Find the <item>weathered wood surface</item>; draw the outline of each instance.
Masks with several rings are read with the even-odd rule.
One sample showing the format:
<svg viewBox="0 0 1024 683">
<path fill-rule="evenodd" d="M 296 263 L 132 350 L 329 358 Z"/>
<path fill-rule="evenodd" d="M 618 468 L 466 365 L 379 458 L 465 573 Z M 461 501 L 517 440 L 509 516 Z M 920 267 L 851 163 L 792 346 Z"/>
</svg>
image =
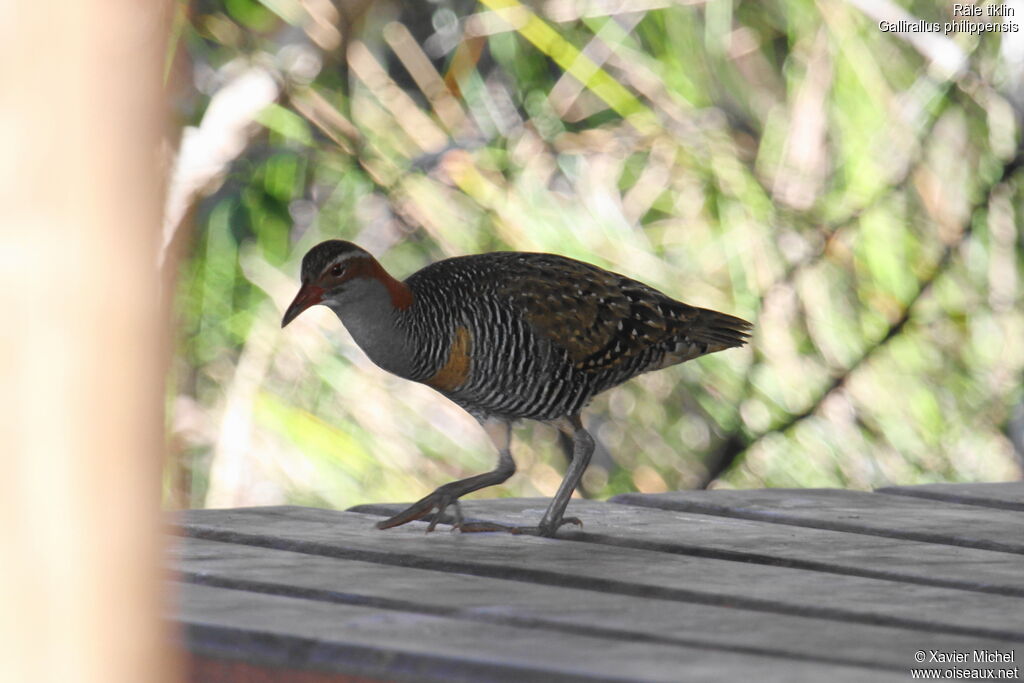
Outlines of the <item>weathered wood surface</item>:
<svg viewBox="0 0 1024 683">
<path fill-rule="evenodd" d="M 1024 597 L 1024 556 L 1001 552 L 790 525 L 626 505 L 613 505 L 592 501 L 573 500 L 572 512 L 586 521 L 583 530 L 569 525 L 561 530 L 558 537 L 569 540 L 804 569 Z M 547 499 L 502 499 L 483 501 L 468 501 L 462 505 L 468 517 L 523 524 L 535 523 L 546 507 Z M 364 505 L 353 509 L 391 515 L 399 505 Z M 720 496 L 719 491 L 700 494 L 712 499 Z"/>
<path fill-rule="evenodd" d="M 1024 516 L 1009 510 L 991 509 L 979 510 L 977 506 L 923 499 L 916 496 L 900 495 L 831 489 L 766 489 L 745 491 L 685 491 L 660 494 L 626 494 L 612 498 L 613 502 L 675 510 L 680 510 L 801 526 L 1016 553 L 1024 553 Z"/>
<path fill-rule="evenodd" d="M 347 512 L 285 507 L 184 512 L 169 561 L 180 574 L 178 621 L 184 625 L 189 650 L 203 662 L 240 662 L 261 668 L 269 680 L 287 680 L 299 671 L 311 681 L 396 680 L 437 681 L 535 680 L 862 681 L 907 680 L 915 663 L 917 650 L 1024 652 L 1024 555 L 977 547 L 1024 541 L 1020 534 L 999 540 L 981 524 L 992 513 L 1009 535 L 1019 514 L 909 496 L 833 491 L 686 492 L 621 498 L 643 506 L 573 500 L 569 512 L 585 519 L 584 529 L 564 528 L 557 539 L 491 534 L 424 533 L 424 522 L 379 532 L 372 523 L 399 506 L 366 506 Z M 466 501 L 466 517 L 535 524 L 546 500 Z M 895 533 L 939 535 L 923 518 L 929 508 L 945 522 L 940 541 L 906 540 Z M 1002 667 L 1016 664 L 957 665 Z M 836 530 L 836 523 L 858 528 Z"/>
<path fill-rule="evenodd" d="M 1024 487 L 1017 482 L 1000 482 L 996 483 L 936 484 L 881 488 L 877 492 L 897 495 L 905 495 L 950 502 L 1020 511 L 1024 511 Z"/>
</svg>

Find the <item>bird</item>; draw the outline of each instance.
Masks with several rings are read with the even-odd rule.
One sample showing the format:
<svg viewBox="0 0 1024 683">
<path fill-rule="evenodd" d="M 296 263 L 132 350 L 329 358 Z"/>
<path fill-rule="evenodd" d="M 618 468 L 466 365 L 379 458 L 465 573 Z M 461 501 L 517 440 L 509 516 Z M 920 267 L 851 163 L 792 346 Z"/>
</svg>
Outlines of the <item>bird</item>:
<svg viewBox="0 0 1024 683">
<path fill-rule="evenodd" d="M 578 518 L 565 516 L 566 507 L 592 457 L 595 441 L 582 424 L 581 411 L 596 395 L 643 373 L 668 367 L 708 354 L 746 344 L 753 325 L 739 317 L 683 303 L 641 282 L 585 262 L 550 253 L 503 251 L 453 257 L 431 263 L 401 281 L 389 274 L 373 255 L 350 241 L 331 239 L 313 246 L 301 260 L 301 286 L 282 318 L 282 329 L 311 306 L 323 305 L 334 311 L 355 342 L 377 366 L 400 377 L 431 387 L 475 417 L 499 453 L 494 470 L 448 483 L 376 526 L 383 530 L 433 515 L 426 531 L 432 531 L 440 521 L 454 519 L 453 528 L 463 531 L 498 531 L 552 537 L 565 524 L 583 525 Z M 469 493 L 505 482 L 517 471 L 510 449 L 512 424 L 522 419 L 550 423 L 564 435 L 569 464 L 563 480 L 536 527 L 464 520 L 458 500 Z"/>
</svg>

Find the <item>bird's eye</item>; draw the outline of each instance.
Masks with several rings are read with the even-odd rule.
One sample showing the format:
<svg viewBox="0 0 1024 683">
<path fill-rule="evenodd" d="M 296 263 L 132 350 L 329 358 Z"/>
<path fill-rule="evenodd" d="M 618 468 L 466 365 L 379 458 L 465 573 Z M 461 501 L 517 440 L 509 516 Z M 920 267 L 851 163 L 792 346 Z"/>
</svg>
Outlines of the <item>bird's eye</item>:
<svg viewBox="0 0 1024 683">
<path fill-rule="evenodd" d="M 334 265 L 330 270 L 330 274 L 334 277 L 340 276 L 344 271 L 344 266 L 340 265 Z"/>
</svg>

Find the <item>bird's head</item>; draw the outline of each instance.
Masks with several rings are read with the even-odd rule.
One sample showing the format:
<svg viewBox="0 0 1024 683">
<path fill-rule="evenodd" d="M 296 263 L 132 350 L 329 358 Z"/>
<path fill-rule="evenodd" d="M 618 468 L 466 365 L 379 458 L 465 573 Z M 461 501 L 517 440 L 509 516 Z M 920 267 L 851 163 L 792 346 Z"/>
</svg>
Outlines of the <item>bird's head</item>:
<svg viewBox="0 0 1024 683">
<path fill-rule="evenodd" d="M 407 287 L 390 276 L 370 253 L 350 242 L 341 240 L 328 240 L 315 246 L 303 257 L 301 271 L 301 288 L 283 316 L 282 327 L 287 325 L 307 308 L 319 304 L 325 304 L 336 309 L 350 300 L 370 296 L 382 286 L 390 298 L 391 305 L 397 308 L 406 308 L 412 301 Z"/>
</svg>

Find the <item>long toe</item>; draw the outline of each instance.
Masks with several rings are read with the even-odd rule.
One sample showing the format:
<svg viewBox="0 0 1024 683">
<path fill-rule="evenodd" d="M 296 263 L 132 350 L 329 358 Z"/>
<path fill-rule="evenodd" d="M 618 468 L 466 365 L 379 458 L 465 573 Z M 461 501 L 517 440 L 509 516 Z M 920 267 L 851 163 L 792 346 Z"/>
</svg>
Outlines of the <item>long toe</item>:
<svg viewBox="0 0 1024 683">
<path fill-rule="evenodd" d="M 467 522 L 461 526 L 460 530 L 466 532 L 489 531 L 501 531 L 517 535 L 528 535 L 544 537 L 554 537 L 559 528 L 567 524 L 571 524 L 582 527 L 584 523 L 577 517 L 566 517 L 555 523 L 546 524 L 543 522 L 536 526 L 512 526 L 489 522 Z"/>
<path fill-rule="evenodd" d="M 453 527 L 464 533 L 493 532 L 505 532 L 515 534 L 521 534 L 520 527 L 506 525 L 494 522 L 484 521 L 472 521 L 468 522 L 463 522 Z"/>
<path fill-rule="evenodd" d="M 379 529 L 386 529 L 402 525 L 422 518 L 426 516 L 440 504 L 439 497 L 436 491 L 435 491 L 390 518 L 377 522 L 376 527 Z M 436 524 L 436 516 L 434 521 L 429 530 L 432 530 L 434 522 Z"/>
</svg>

